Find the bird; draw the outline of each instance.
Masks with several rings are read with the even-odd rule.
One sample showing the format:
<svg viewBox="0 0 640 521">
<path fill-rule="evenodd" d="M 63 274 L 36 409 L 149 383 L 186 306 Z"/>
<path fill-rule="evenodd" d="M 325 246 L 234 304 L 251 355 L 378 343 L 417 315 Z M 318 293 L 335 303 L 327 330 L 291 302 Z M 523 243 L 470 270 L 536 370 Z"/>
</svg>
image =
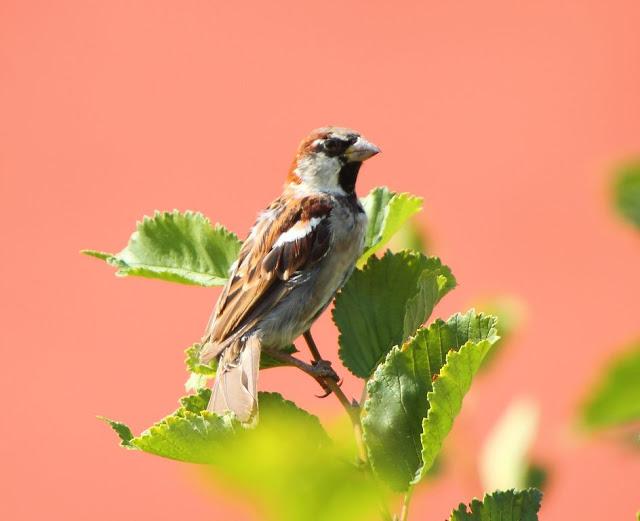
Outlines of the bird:
<svg viewBox="0 0 640 521">
<path fill-rule="evenodd" d="M 220 295 L 203 336 L 200 357 L 202 364 L 218 359 L 218 368 L 207 410 L 220 415 L 233 413 L 240 422 L 247 423 L 256 420 L 258 410 L 257 389 L 260 355 L 263 349 L 280 350 L 308 331 L 349 277 L 364 247 L 367 217 L 355 191 L 356 182 L 362 163 L 380 152 L 379 148 L 351 129 L 336 127 L 324 127 L 313 130 L 300 144 L 288 173 L 282 194 L 259 214 L 229 271 L 229 277 Z"/>
</svg>

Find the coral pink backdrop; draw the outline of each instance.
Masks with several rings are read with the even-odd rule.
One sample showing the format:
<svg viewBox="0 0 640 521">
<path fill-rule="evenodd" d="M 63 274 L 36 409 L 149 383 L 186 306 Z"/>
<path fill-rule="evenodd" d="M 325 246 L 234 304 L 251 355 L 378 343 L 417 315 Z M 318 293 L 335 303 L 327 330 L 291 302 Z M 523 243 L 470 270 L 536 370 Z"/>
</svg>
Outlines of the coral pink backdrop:
<svg viewBox="0 0 640 521">
<path fill-rule="evenodd" d="M 2 218 L 2 308 L 0 386 L 2 392 L 0 518 L 10 520 L 67 519 L 256 519 L 256 512 L 239 497 L 210 492 L 194 467 L 119 449 L 114 434 L 94 417 L 99 413 L 126 421 L 138 431 L 172 410 L 184 387 L 183 349 L 200 336 L 218 291 L 137 279 L 116 280 L 108 266 L 77 254 L 82 247 L 116 251 L 125 244 L 137 218 L 156 209 L 195 209 L 244 235 L 259 209 L 276 196 L 298 140 L 313 127 L 332 123 L 356 127 L 384 150 L 362 169 L 359 193 L 381 184 L 423 195 L 433 251 L 451 266 L 461 285 L 435 312 L 443 316 L 489 294 L 513 294 L 527 304 L 527 320 L 490 374 L 480 379 L 468 398 L 476 413 L 462 415 L 453 438 L 476 448 L 514 396 L 526 395 L 541 403 L 543 424 L 533 452 L 550 466 L 551 476 L 541 519 L 629 520 L 640 506 L 640 459 L 612 440 L 580 437 L 572 427 L 576 405 L 603 360 L 640 330 L 638 314 L 640 239 L 611 212 L 606 189 L 612 165 L 640 149 L 640 3 L 633 1 L 342 2 L 68 1 L 4 1 L 0 2 L 0 210 Z M 415 519 L 443 519 L 458 502 L 483 493 L 466 452 L 441 482 L 421 489 L 412 507 Z M 339 411 L 334 399 L 315 400 L 316 387 L 289 370 L 274 370 L 261 379 L 264 388 L 280 391 L 328 419 Z M 326 316 L 316 328 L 317 339 L 335 359 L 335 332 Z M 355 381 L 347 379 L 345 390 L 355 392 Z"/>
</svg>

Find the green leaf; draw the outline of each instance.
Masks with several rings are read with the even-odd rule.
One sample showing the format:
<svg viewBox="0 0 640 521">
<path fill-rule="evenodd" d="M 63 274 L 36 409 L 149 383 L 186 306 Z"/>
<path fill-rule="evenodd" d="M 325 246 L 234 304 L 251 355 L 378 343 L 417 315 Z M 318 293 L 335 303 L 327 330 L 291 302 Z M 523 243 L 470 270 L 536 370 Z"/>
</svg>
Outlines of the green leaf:
<svg viewBox="0 0 640 521">
<path fill-rule="evenodd" d="M 521 328 L 526 316 L 526 307 L 524 303 L 516 297 L 508 295 L 495 295 L 497 296 L 488 297 L 475 301 L 473 307 L 498 318 L 498 332 L 500 339 L 487 355 L 483 361 L 481 370 L 486 370 L 492 367 L 494 361 L 499 357 L 503 350 L 511 341 L 517 330 Z M 511 488 L 509 487 L 500 487 L 503 488 Z"/>
<path fill-rule="evenodd" d="M 121 441 L 120 444 L 123 447 L 131 449 L 136 449 L 131 443 L 131 441 L 134 437 L 129 427 L 124 424 L 110 419 L 102 416 L 98 416 L 98 418 L 108 424 L 118 435 Z"/>
<path fill-rule="evenodd" d="M 280 407 L 277 411 L 268 411 L 261 396 L 260 423 L 256 429 L 244 429 L 222 446 L 212 460 L 211 472 L 215 478 L 215 486 L 229 488 L 233 495 L 255 503 L 259 514 L 257 518 L 274 521 L 362 521 L 375 519 L 380 505 L 386 498 L 369 472 L 352 463 L 353 459 L 352 433 L 348 429 L 348 439 L 338 435 L 338 442 L 328 443 L 323 432 L 317 428 L 316 419 L 309 425 L 309 417 L 298 414 L 284 414 Z"/>
<path fill-rule="evenodd" d="M 174 212 L 156 212 L 153 217 L 144 217 L 131 237 L 126 248 L 116 254 L 110 254 L 93 250 L 84 250 L 83 253 L 106 261 L 117 268 L 116 274 L 120 276 L 132 275 L 203 286 L 224 285 L 230 267 L 237 257 L 241 244 L 236 235 L 228 231 L 220 225 L 212 226 L 208 219 L 201 214 L 188 211 L 184 213 Z"/>
<path fill-rule="evenodd" d="M 108 261 L 112 256 L 112 254 L 100 251 L 94 250 L 84 249 L 86 250 L 81 250 L 81 253 L 85 255 L 100 259 L 101 260 Z"/>
<path fill-rule="evenodd" d="M 214 377 L 217 369 L 217 359 L 214 359 L 206 364 L 200 363 L 200 354 L 202 347 L 202 343 L 195 343 L 185 350 L 185 364 L 188 372 L 209 377 Z"/>
<path fill-rule="evenodd" d="M 365 249 L 357 264 L 358 269 L 362 267 L 370 256 L 385 245 L 391 238 L 412 216 L 421 210 L 423 199 L 406 193 L 395 193 L 390 191 L 385 187 L 379 187 L 372 190 L 366 197 L 361 200 L 369 221 L 365 239 Z"/>
<path fill-rule="evenodd" d="M 416 215 L 405 223 L 391 239 L 387 244 L 387 248 L 394 252 L 401 251 L 407 249 L 417 251 L 425 254 L 429 251 L 430 240 L 427 234 L 427 231 L 423 224 L 417 220 Z"/>
<path fill-rule="evenodd" d="M 469 342 L 461 347 L 458 352 L 452 351 L 447 356 L 447 361 L 433 385 L 433 391 L 429 393 L 428 399 L 430 404 L 429 413 L 423 421 L 422 446 L 422 458 L 423 464 L 413 482 L 418 482 L 427 472 L 436 459 L 442 447 L 443 442 L 453 426 L 454 420 L 461 408 L 463 399 L 470 387 L 473 377 L 477 372 L 484 357 L 490 350 L 494 341 L 485 340 L 477 343 Z"/>
<path fill-rule="evenodd" d="M 242 428 L 231 419 L 226 417 L 221 417 L 206 411 L 195 413 L 184 410 L 168 416 L 145 431 L 131 441 L 132 445 L 145 452 L 171 459 L 194 463 L 206 463 L 210 462 L 215 445 L 222 443 L 226 438 L 234 433 L 234 429 Z"/>
<path fill-rule="evenodd" d="M 581 415 L 584 426 L 590 429 L 596 429 L 621 425 L 633 421 L 640 420 L 640 340 L 632 347 L 615 357 L 601 372 L 599 379 L 582 407 Z"/>
<path fill-rule="evenodd" d="M 483 357 L 497 339 L 495 318 L 476 313 L 472 310 L 463 315 L 457 314 L 445 321 L 437 320 L 427 328 L 422 329 L 401 347 L 394 347 L 366 385 L 368 397 L 365 403 L 362 422 L 365 441 L 372 466 L 376 474 L 395 490 L 404 490 L 421 479 L 433 464 L 452 423 L 462 404 L 462 400 Z"/>
<path fill-rule="evenodd" d="M 479 472 L 484 490 L 497 490 L 514 488 L 521 489 L 527 486 L 528 473 L 532 470 L 530 463 L 530 451 L 537 434 L 539 417 L 539 407 L 536 402 L 523 398 L 519 398 L 512 401 L 493 427 L 488 435 L 479 455 Z M 535 468 L 536 473 L 543 469 Z"/>
<path fill-rule="evenodd" d="M 531 488 L 526 490 L 518 491 L 513 490 L 492 492 L 492 494 L 486 494 L 482 502 L 475 498 L 469 506 L 462 504 L 451 514 L 449 521 L 537 521 L 542 495 L 539 490 Z"/>
<path fill-rule="evenodd" d="M 622 167 L 617 174 L 614 186 L 614 193 L 615 203 L 619 212 L 627 219 L 640 229 L 640 160 L 637 160 Z"/>
<path fill-rule="evenodd" d="M 404 251 L 396 254 L 388 252 L 381 258 L 371 257 L 363 270 L 356 270 L 336 298 L 332 317 L 340 332 L 339 343 L 339 354 L 345 366 L 355 375 L 364 378 L 369 377 L 380 362 L 394 345 L 398 345 L 415 332 L 417 328 L 427 320 L 437 302 L 456 285 L 450 270 L 434 257 L 428 258 L 417 252 Z"/>
<path fill-rule="evenodd" d="M 210 379 L 214 377 L 217 369 L 217 359 L 212 360 L 206 364 L 200 363 L 200 352 L 202 348 L 202 343 L 195 343 L 185 350 L 185 365 L 190 375 L 185 385 L 186 391 L 193 391 L 205 387 Z M 260 361 L 260 369 L 267 369 L 275 367 L 281 367 L 285 365 L 284 363 L 271 357 L 267 353 L 262 353 Z M 298 352 L 295 346 L 291 344 L 281 349 L 284 353 L 291 354 Z"/>
<path fill-rule="evenodd" d="M 536 488 L 542 491 L 545 490 L 549 477 L 549 472 L 548 468 L 536 462 L 530 462 L 526 471 L 524 479 L 524 487 L 529 488 Z"/>
<path fill-rule="evenodd" d="M 121 445 L 130 448 L 171 459 L 194 463 L 211 463 L 218 452 L 232 438 L 246 429 L 230 416 L 221 417 L 205 410 L 212 392 L 208 389 L 200 389 L 197 393 L 180 399 L 181 407 L 172 414 L 164 418 L 134 438 L 129 428 L 124 424 L 110 420 L 104 419 L 118 434 L 121 440 Z M 279 419 L 283 415 L 294 418 L 298 422 L 304 424 L 308 435 L 317 440 L 329 440 L 316 417 L 300 409 L 292 402 L 285 400 L 277 393 L 259 393 L 260 414 L 261 418 L 259 428 Z"/>
</svg>

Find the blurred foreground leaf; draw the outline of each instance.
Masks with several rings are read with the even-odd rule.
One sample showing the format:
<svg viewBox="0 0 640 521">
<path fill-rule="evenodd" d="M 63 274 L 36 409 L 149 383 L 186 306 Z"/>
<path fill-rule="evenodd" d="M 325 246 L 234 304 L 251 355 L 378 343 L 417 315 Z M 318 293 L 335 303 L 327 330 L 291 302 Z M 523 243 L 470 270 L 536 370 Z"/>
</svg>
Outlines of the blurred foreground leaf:
<svg viewBox="0 0 640 521">
<path fill-rule="evenodd" d="M 630 422 L 640 420 L 640 340 L 629 349 L 618 355 L 602 370 L 598 380 L 584 404 L 581 411 L 582 422 L 584 426 L 590 429 L 597 429 L 621 425 Z"/>
<path fill-rule="evenodd" d="M 275 521 L 361 521 L 379 519 L 378 513 L 386 498 L 380 487 L 367 470 L 354 465 L 352 444 L 346 443 L 322 443 L 299 417 L 285 414 L 271 414 L 268 424 L 262 419 L 267 417 L 261 412 L 261 422 L 257 429 L 247 429 L 230 439 L 212 460 L 212 472 L 216 485 L 228 488 L 236 495 L 257 504 L 261 513 L 260 518 Z"/>
<path fill-rule="evenodd" d="M 388 252 L 381 258 L 371 257 L 363 270 L 356 270 L 336 298 L 333 313 L 333 319 L 339 330 L 339 354 L 345 366 L 355 375 L 364 378 L 369 377 L 392 347 L 400 344 L 416 331 L 428 318 L 437 302 L 455 286 L 455 280 L 449 268 L 441 264 L 440 260 L 434 257 L 428 258 L 416 252 L 405 251 L 395 254 Z"/>
<path fill-rule="evenodd" d="M 379 187 L 374 189 L 365 197 L 361 201 L 368 218 L 368 226 L 365 238 L 365 249 L 357 264 L 358 269 L 362 267 L 370 256 L 383 247 L 402 226 L 415 214 L 422 209 L 422 198 L 406 193 L 395 193 L 390 191 L 385 187 Z"/>
<path fill-rule="evenodd" d="M 481 370 L 491 367 L 493 361 L 498 357 L 505 345 L 509 343 L 516 330 L 522 326 L 526 312 L 525 305 L 521 300 L 513 296 L 507 295 L 499 295 L 491 297 L 487 297 L 479 300 L 474 303 L 474 307 L 486 313 L 497 317 L 498 321 L 498 333 L 500 338 L 482 362 Z"/>
<path fill-rule="evenodd" d="M 535 489 L 528 489 L 523 491 L 507 490 L 485 495 L 483 501 L 474 499 L 469 506 L 462 504 L 451 514 L 449 521 L 537 521 L 542 496 L 541 492 Z"/>
<path fill-rule="evenodd" d="M 408 249 L 426 254 L 428 250 L 429 238 L 423 224 L 417 220 L 415 216 L 405 223 L 391 239 L 386 246 L 393 252 L 396 252 Z"/>
<path fill-rule="evenodd" d="M 615 203 L 618 210 L 622 215 L 636 226 L 640 228 L 640 159 L 626 165 L 620 169 L 616 176 L 614 187 L 614 193 Z"/>
<path fill-rule="evenodd" d="M 406 490 L 410 484 L 419 482 L 433 464 L 460 408 L 464 397 L 483 358 L 497 339 L 494 317 L 477 314 L 472 310 L 463 315 L 457 313 L 446 321 L 438 320 L 418 333 L 401 347 L 394 347 L 367 384 L 368 398 L 365 403 L 362 421 L 365 440 L 373 470 L 395 490 Z"/>
<path fill-rule="evenodd" d="M 130 429 L 122 423 L 103 418 L 116 432 L 121 440 L 121 444 L 127 448 L 139 450 L 167 458 L 193 463 L 210 463 L 218 454 L 218 450 L 227 446 L 232 438 L 247 430 L 230 416 L 222 417 L 204 410 L 209 400 L 211 390 L 202 388 L 198 393 L 180 399 L 181 407 L 170 415 L 164 418 L 137 436 L 132 436 Z M 317 418 L 299 408 L 292 402 L 286 400 L 276 393 L 259 393 L 260 415 L 260 422 L 255 431 L 260 432 L 271 424 L 275 419 L 285 415 L 306 428 L 308 436 L 319 443 L 322 439 L 325 443 L 328 439 Z"/>
<path fill-rule="evenodd" d="M 529 454 L 537 432 L 538 427 L 539 409 L 536 403 L 525 399 L 515 399 L 508 407 L 491 430 L 480 453 L 479 470 L 484 489 L 488 491 L 511 489 L 522 489 L 526 487 L 530 463 Z"/>
<path fill-rule="evenodd" d="M 117 254 L 113 254 L 91 250 L 85 250 L 81 253 L 104 260 L 117 268 L 116 275 L 121 276 L 131 275 L 202 286 L 212 286 L 223 285 L 226 281 L 229 269 L 237 257 L 241 244 L 236 235 L 230 232 L 220 225 L 212 226 L 209 220 L 201 214 L 188 211 L 184 213 L 174 212 L 156 212 L 153 217 L 144 217 L 131 237 L 127 246 Z"/>
</svg>

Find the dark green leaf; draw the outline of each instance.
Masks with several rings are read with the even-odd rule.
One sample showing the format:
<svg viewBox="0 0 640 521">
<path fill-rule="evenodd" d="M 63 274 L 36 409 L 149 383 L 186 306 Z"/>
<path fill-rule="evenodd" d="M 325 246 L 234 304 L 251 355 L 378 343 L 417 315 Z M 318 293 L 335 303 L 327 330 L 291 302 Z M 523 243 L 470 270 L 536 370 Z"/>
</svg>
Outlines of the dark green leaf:
<svg viewBox="0 0 640 521">
<path fill-rule="evenodd" d="M 614 189 L 615 202 L 618 210 L 622 215 L 636 226 L 640 228 L 640 160 L 628 164 L 621 168 L 616 177 Z"/>
<path fill-rule="evenodd" d="M 524 478 L 525 486 L 541 490 L 545 490 L 549 477 L 549 471 L 546 467 L 539 463 L 534 462 L 529 465 Z"/>
<path fill-rule="evenodd" d="M 110 254 L 93 250 L 84 250 L 83 253 L 106 261 L 117 268 L 116 274 L 120 276 L 132 275 L 203 286 L 224 285 L 230 267 L 238 255 L 241 243 L 236 236 L 220 225 L 211 226 L 209 220 L 199 213 L 173 211 L 175 212 L 156 212 L 152 218 L 146 217 L 139 223 L 126 248 L 116 254 Z"/>
<path fill-rule="evenodd" d="M 629 349 L 618 355 L 602 370 L 598 381 L 594 387 L 582 408 L 582 422 L 587 428 L 595 429 L 619 425 L 634 421 L 640 420 L 640 341 Z"/>
<path fill-rule="evenodd" d="M 368 398 L 364 405 L 362 424 L 370 460 L 376 474 L 397 490 L 406 490 L 411 482 L 418 482 L 432 465 L 457 413 L 479 363 L 497 338 L 494 318 L 470 311 L 464 315 L 456 314 L 446 321 L 437 320 L 427 328 L 421 330 L 400 348 L 393 348 L 384 362 L 376 370 L 367 387 Z M 441 411 L 444 402 L 447 410 Z M 423 436 L 426 428 L 429 434 Z"/>
<path fill-rule="evenodd" d="M 379 187 L 372 190 L 366 197 L 361 200 L 369 221 L 365 241 L 365 249 L 356 266 L 362 267 L 370 256 L 385 245 L 391 238 L 413 215 L 422 209 L 422 198 L 416 197 L 406 193 L 395 193 L 390 191 L 385 187 Z"/>
<path fill-rule="evenodd" d="M 105 417 L 99 416 L 98 418 L 108 424 L 118 435 L 121 441 L 120 446 L 131 449 L 136 449 L 131 443 L 131 441 L 134 437 L 130 430 L 128 426 L 124 424 L 110 419 Z"/>
<path fill-rule="evenodd" d="M 539 490 L 531 488 L 521 491 L 510 490 L 506 491 L 499 491 L 485 495 L 483 501 L 474 499 L 469 506 L 462 504 L 451 514 L 449 521 L 537 521 L 542 495 Z"/>
<path fill-rule="evenodd" d="M 388 252 L 381 258 L 371 257 L 363 270 L 356 270 L 336 298 L 332 317 L 340 332 L 340 357 L 347 368 L 354 374 L 363 378 L 369 377 L 377 365 L 394 345 L 399 345 L 415 331 L 430 315 L 436 303 L 455 286 L 455 280 L 448 267 L 442 265 L 439 259 L 434 257 L 428 258 L 416 252 L 405 251 L 395 254 Z"/>
</svg>

